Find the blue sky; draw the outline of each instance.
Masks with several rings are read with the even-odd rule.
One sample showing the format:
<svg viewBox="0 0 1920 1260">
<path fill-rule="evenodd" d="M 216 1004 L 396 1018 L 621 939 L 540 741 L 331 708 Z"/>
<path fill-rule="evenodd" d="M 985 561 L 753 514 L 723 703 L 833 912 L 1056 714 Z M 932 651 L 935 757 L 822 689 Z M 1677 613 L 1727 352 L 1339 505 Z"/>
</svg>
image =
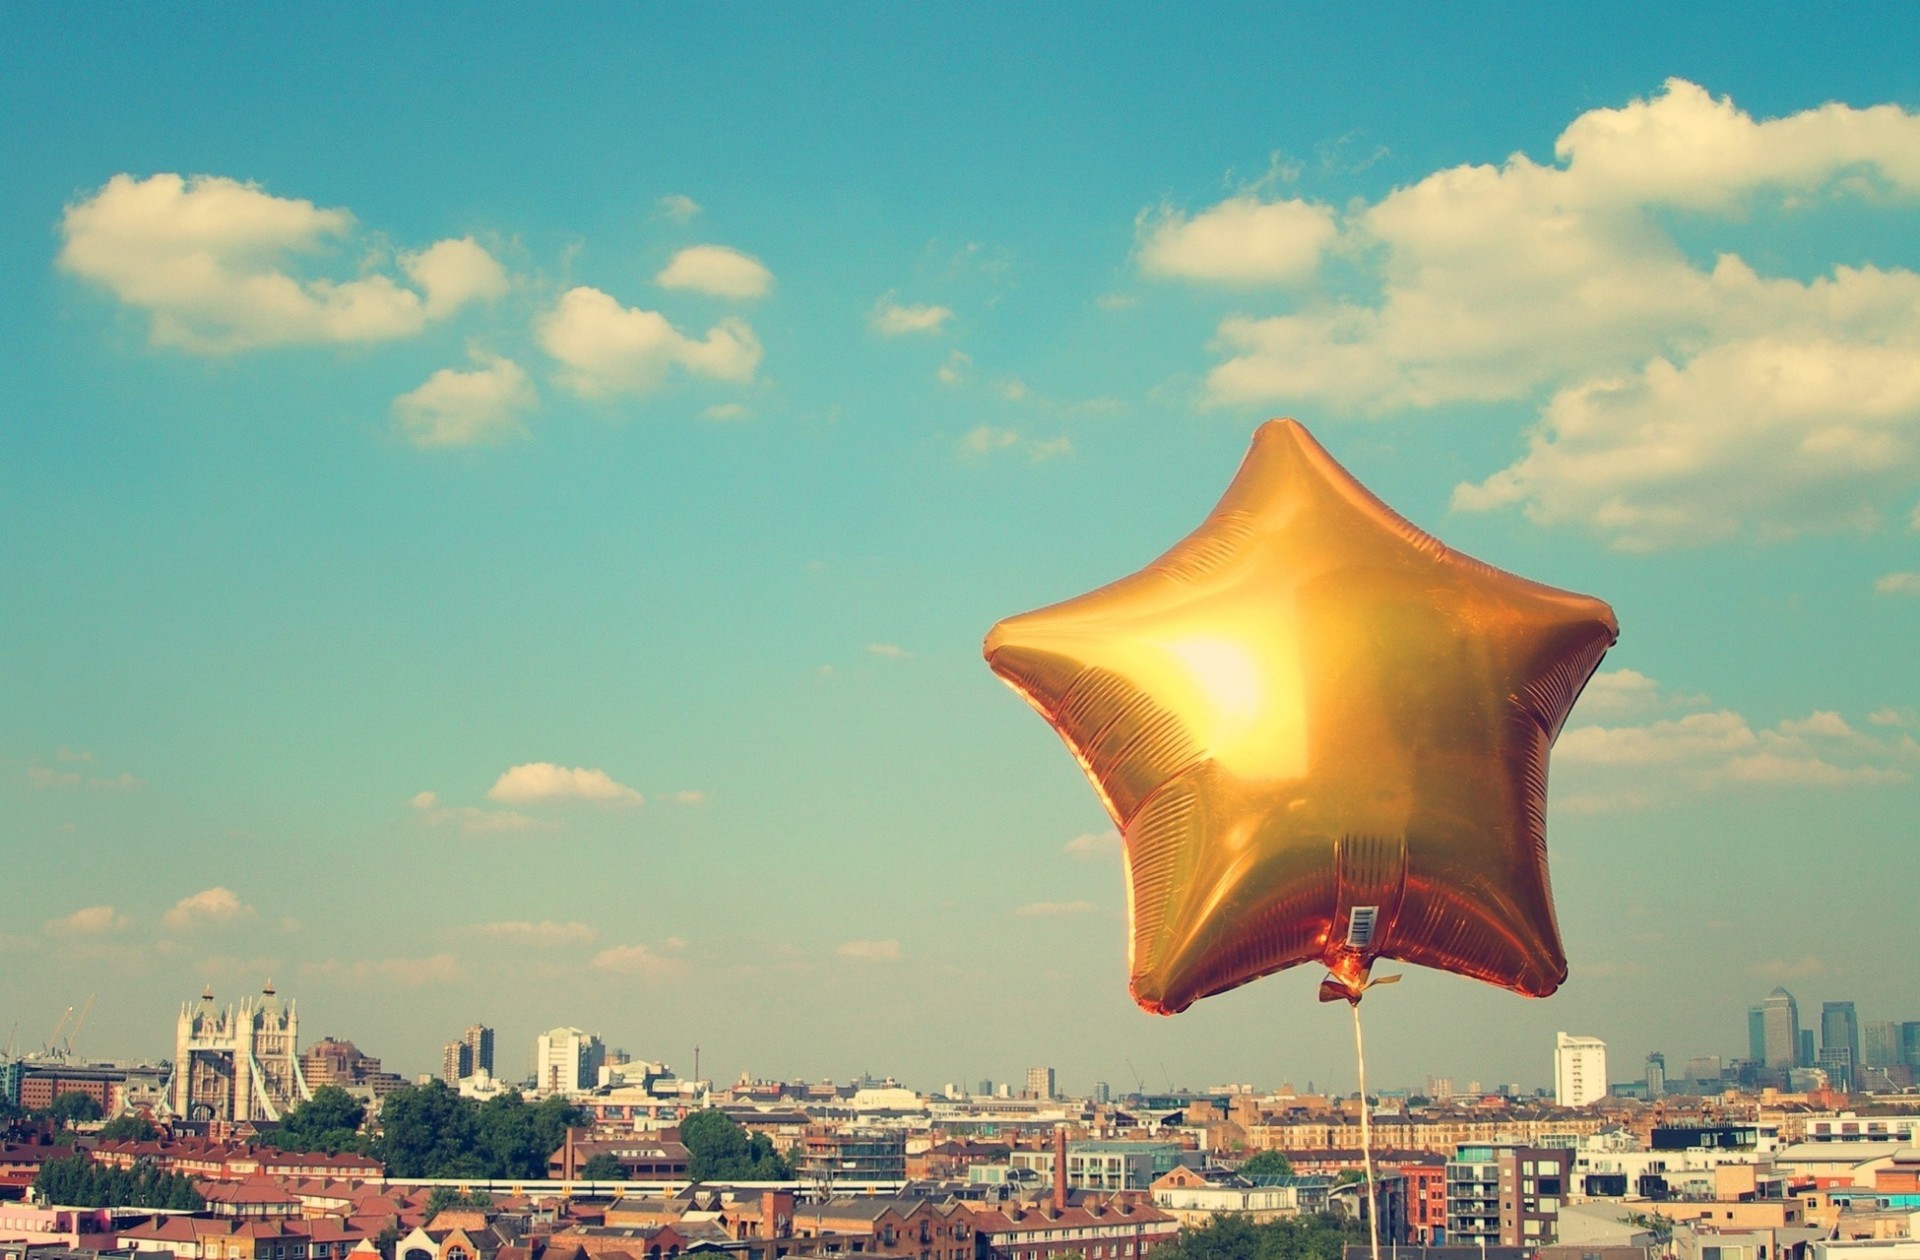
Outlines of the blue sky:
<svg viewBox="0 0 1920 1260">
<path fill-rule="evenodd" d="M 169 13 L 0 8 L 0 371 L 9 386 L 0 422 L 0 843 L 14 896 L 0 936 L 0 1012 L 35 1044 L 67 1005 L 100 994 L 82 1051 L 163 1054 L 175 1005 L 207 982 L 234 996 L 272 974 L 305 1021 L 417 1072 L 469 1021 L 494 1023 L 508 1051 L 562 1021 L 710 1075 L 893 1073 L 923 1087 L 1055 1064 L 1068 1087 L 1148 1080 L 1350 1081 L 1350 1041 L 1303 969 L 1157 1020 L 1126 998 L 1121 863 L 1095 799 L 1051 734 L 979 662 L 988 625 L 1140 568 L 1205 515 L 1262 419 L 1292 414 L 1401 513 L 1476 557 L 1611 601 L 1624 634 L 1555 756 L 1549 851 L 1573 977 L 1544 1003 L 1424 972 L 1367 1006 L 1377 1080 L 1546 1081 L 1554 1029 L 1605 1037 L 1623 1079 L 1645 1054 L 1740 1053 L 1745 1005 L 1785 981 L 1803 1004 L 1852 997 L 1865 1018 L 1920 1018 L 1897 959 L 1913 948 L 1920 607 L 1920 134 L 1910 5 L 1811 10 L 1378 8 L 1360 17 L 1219 6 L 900 7 Z"/>
</svg>

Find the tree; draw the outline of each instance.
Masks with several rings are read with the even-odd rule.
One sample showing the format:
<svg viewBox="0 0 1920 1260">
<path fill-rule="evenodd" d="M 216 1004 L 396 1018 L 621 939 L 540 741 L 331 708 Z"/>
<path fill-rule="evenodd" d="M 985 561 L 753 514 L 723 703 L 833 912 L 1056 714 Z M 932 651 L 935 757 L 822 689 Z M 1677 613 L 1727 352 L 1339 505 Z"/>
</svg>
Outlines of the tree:
<svg viewBox="0 0 1920 1260">
<path fill-rule="evenodd" d="M 147 1141 L 158 1137 L 158 1131 L 148 1118 L 135 1114 L 124 1114 L 107 1121 L 98 1132 L 98 1137 L 104 1141 Z"/>
<path fill-rule="evenodd" d="M 92 1163 L 86 1156 L 77 1154 L 45 1161 L 34 1182 L 34 1191 L 46 1203 L 72 1207 L 114 1207 L 175 1208 L 197 1212 L 206 1206 L 186 1176 L 162 1172 L 148 1163 L 140 1163 L 131 1170 L 106 1167 Z"/>
<path fill-rule="evenodd" d="M 429 1221 L 441 1211 L 467 1209 L 491 1209 L 494 1205 L 492 1197 L 484 1191 L 463 1192 L 453 1187 L 439 1185 L 431 1192 L 426 1209 L 426 1216 Z"/>
<path fill-rule="evenodd" d="M 374 1146 L 374 1153 L 385 1165 L 388 1176 L 410 1178 L 450 1175 L 449 1169 L 464 1156 L 471 1164 L 476 1132 L 474 1104 L 436 1080 L 425 1085 L 400 1087 L 384 1098 L 380 1114 L 381 1133 Z M 484 1160 L 478 1175 L 487 1174 Z"/>
<path fill-rule="evenodd" d="M 579 1172 L 580 1178 L 592 1181 L 619 1181 L 625 1179 L 625 1170 L 618 1159 L 609 1153 L 602 1152 L 595 1154 L 585 1161 Z"/>
<path fill-rule="evenodd" d="M 360 1132 L 367 1110 L 358 1099 L 337 1085 L 322 1085 L 311 1097 L 292 1108 L 283 1119 L 279 1129 L 262 1140 L 280 1149 L 305 1152 L 314 1151 L 336 1154 L 346 1151 L 366 1153 L 372 1145 Z"/>
<path fill-rule="evenodd" d="M 1283 1152 L 1269 1150 L 1258 1153 L 1241 1164 L 1239 1170 L 1242 1174 L 1252 1177 L 1277 1176 L 1291 1176 L 1294 1170 L 1290 1160 Z"/>
<path fill-rule="evenodd" d="M 1345 1246 L 1366 1242 L 1365 1224 L 1326 1214 L 1254 1224 L 1239 1216 L 1216 1216 L 1205 1226 L 1188 1230 L 1151 1251 L 1148 1260 L 1341 1260 Z"/>
<path fill-rule="evenodd" d="M 730 1117 L 718 1109 L 708 1109 L 687 1117 L 680 1125 L 680 1140 L 689 1150 L 689 1177 L 694 1180 L 784 1180 L 792 1177 L 792 1168 L 764 1135 L 750 1135 Z"/>
<path fill-rule="evenodd" d="M 71 1128 L 77 1124 L 99 1120 L 102 1115 L 102 1107 L 91 1095 L 78 1091 L 65 1091 L 53 1098 L 48 1109 L 48 1114 L 62 1127 Z"/>
</svg>

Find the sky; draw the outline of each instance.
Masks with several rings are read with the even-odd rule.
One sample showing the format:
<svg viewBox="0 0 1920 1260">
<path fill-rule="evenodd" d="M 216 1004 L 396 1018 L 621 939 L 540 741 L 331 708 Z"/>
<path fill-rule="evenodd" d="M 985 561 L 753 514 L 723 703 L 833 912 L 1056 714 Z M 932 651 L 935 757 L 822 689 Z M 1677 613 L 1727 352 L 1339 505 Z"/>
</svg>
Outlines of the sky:
<svg viewBox="0 0 1920 1260">
<path fill-rule="evenodd" d="M 1555 1030 L 1605 1038 L 1615 1079 L 1637 1078 L 1644 1053 L 1743 1055 L 1746 1006 L 1785 983 L 1811 1023 L 1822 1000 L 1855 1000 L 1862 1020 L 1915 1019 L 1920 742 L 1920 13 L 1911 6 L 1500 6 L 832 5 L 80 10 L 0 4 L 0 784 L 0 1020 L 30 1050 L 93 994 L 81 1056 L 169 1055 L 175 1011 L 205 985 L 233 1000 L 271 980 L 299 1005 L 303 1041 L 339 1035 L 415 1074 L 472 1021 L 498 1029 L 502 1072 L 523 1072 L 538 1030 L 573 1023 L 636 1055 L 716 1078 L 894 1076 L 922 1089 L 1056 1066 L 1064 1087 L 1353 1085 L 1351 1028 L 1303 966 L 1159 1018 L 1127 998 L 1121 849 L 1099 802 L 1055 736 L 980 660 L 992 623 L 1137 571 L 1203 519 L 1265 418 L 1291 415 L 1402 515 L 1476 558 L 1613 604 L 1623 631 L 1555 750 L 1547 842 L 1571 978 L 1544 1001 L 1418 968 L 1365 1005 L 1372 1084 L 1549 1082 Z"/>
</svg>

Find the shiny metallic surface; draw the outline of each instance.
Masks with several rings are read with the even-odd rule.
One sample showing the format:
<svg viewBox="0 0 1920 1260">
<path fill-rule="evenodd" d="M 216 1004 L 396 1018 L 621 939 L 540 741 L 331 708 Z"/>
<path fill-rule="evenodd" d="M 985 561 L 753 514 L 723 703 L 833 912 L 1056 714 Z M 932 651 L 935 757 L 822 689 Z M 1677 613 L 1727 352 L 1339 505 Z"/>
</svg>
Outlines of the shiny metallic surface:
<svg viewBox="0 0 1920 1260">
<path fill-rule="evenodd" d="M 1618 633 L 1606 603 L 1518 578 L 1445 547 L 1375 499 L 1292 420 L 1260 427 L 1245 462 L 1215 509 L 1196 531 L 1142 571 L 1077 598 L 1001 621 L 985 640 L 987 663 L 1059 732 L 1124 835 L 1129 907 L 1131 993 L 1146 1010 L 1168 1013 L 1282 968 L 1317 961 L 1329 968 L 1336 994 L 1358 998 L 1378 957 L 1444 969 L 1543 997 L 1567 975 L 1549 887 L 1544 832 L 1548 750 L 1579 693 Z"/>
</svg>

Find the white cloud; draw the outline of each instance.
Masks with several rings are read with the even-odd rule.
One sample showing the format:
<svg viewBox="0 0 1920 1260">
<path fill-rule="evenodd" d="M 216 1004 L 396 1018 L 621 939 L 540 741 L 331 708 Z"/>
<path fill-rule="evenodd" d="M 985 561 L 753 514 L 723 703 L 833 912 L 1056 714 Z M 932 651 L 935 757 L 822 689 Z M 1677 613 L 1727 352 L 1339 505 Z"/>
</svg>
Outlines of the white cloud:
<svg viewBox="0 0 1920 1260">
<path fill-rule="evenodd" d="M 552 763 L 526 763 L 511 768 L 502 774 L 487 793 L 489 799 L 510 803 L 524 803 L 560 800 L 578 800 L 617 804 L 640 804 L 643 798 L 637 791 L 617 782 L 600 769 L 568 768 Z"/>
<path fill-rule="evenodd" d="M 1074 837 L 1065 843 L 1062 850 L 1068 855 L 1082 859 L 1107 859 L 1119 855 L 1123 850 L 1123 840 L 1118 830 L 1112 828 L 1096 833 L 1087 833 Z"/>
<path fill-rule="evenodd" d="M 1018 907 L 1013 911 L 1016 916 L 1030 918 L 1071 917 L 1092 913 L 1098 908 L 1092 903 L 1082 900 L 1065 902 L 1038 902 L 1026 904 Z"/>
<path fill-rule="evenodd" d="M 699 214 L 702 208 L 694 199 L 683 194 L 669 194 L 658 199 L 655 206 L 662 215 L 678 223 L 686 223 Z"/>
<path fill-rule="evenodd" d="M 427 790 L 419 793 L 409 799 L 409 806 L 416 809 L 425 810 L 436 808 L 438 802 L 437 793 L 431 790 Z"/>
<path fill-rule="evenodd" d="M 182 899 L 166 912 L 162 920 L 165 927 L 175 930 L 187 929 L 206 923 L 223 923 L 256 919 L 257 913 L 251 905 L 242 902 L 235 892 L 223 886 L 215 886 Z"/>
<path fill-rule="evenodd" d="M 99 792 L 130 792 L 146 786 L 144 781 L 128 773 L 111 776 L 88 775 L 76 770 L 61 770 L 36 763 L 29 764 L 25 773 L 28 784 L 35 789 L 48 790 L 82 789 Z M 67 764 L 83 764 L 92 762 L 92 753 L 74 754 L 64 748 L 55 753 L 57 760 Z"/>
<path fill-rule="evenodd" d="M 1871 713 L 1867 720 L 1872 724 L 1880 726 L 1909 727 L 1920 725 L 1920 716 L 1913 711 L 1892 706 L 1885 706 Z"/>
<path fill-rule="evenodd" d="M 402 432 L 414 445 L 422 447 L 461 446 L 497 443 L 526 433 L 519 416 L 538 404 L 537 396 L 526 372 L 510 359 L 484 356 L 475 370 L 440 369 L 419 387 L 394 399 L 393 410 Z"/>
<path fill-rule="evenodd" d="M 685 963 L 678 959 L 663 956 L 645 944 L 635 944 L 607 948 L 596 954 L 590 962 L 591 968 L 614 974 L 639 976 L 649 979 L 663 979 L 684 971 Z"/>
<path fill-rule="evenodd" d="M 429 320 L 443 318 L 472 301 L 491 301 L 507 293 L 509 286 L 507 273 L 496 259 L 470 236 L 439 241 L 424 251 L 401 255 L 399 262 L 408 276 L 426 292 L 425 315 Z"/>
<path fill-rule="evenodd" d="M 1739 714 L 1723 709 L 1637 725 L 1576 727 L 1565 732 L 1555 746 L 1555 810 L 1583 813 L 1644 807 L 1675 796 L 1752 785 L 1835 789 L 1885 786 L 1907 782 L 1920 764 L 1920 744 L 1903 730 L 1884 737 L 1857 729 L 1837 712 L 1820 710 L 1758 730 Z M 1881 720 L 1884 710 L 1870 719 L 1876 726 L 1898 725 Z"/>
<path fill-rule="evenodd" d="M 750 326 L 735 317 L 721 320 L 699 341 L 684 335 L 658 312 L 622 307 L 610 294 L 585 286 L 570 289 L 537 323 L 537 337 L 543 349 L 563 366 L 559 377 L 569 388 L 592 398 L 627 393 L 643 393 L 657 387 L 673 366 L 693 375 L 734 382 L 751 381 L 763 352 Z"/>
<path fill-rule="evenodd" d="M 946 360 L 936 371 L 936 378 L 940 383 L 951 386 L 961 384 L 971 376 L 973 361 L 970 355 L 957 349 L 951 352 Z"/>
<path fill-rule="evenodd" d="M 504 271 L 470 238 L 444 241 L 400 260 L 402 268 L 427 291 L 425 297 L 376 268 L 349 279 L 301 278 L 290 267 L 295 256 L 314 256 L 349 240 L 355 221 L 346 209 L 321 209 L 308 200 L 276 197 L 253 185 L 223 177 L 162 173 L 143 179 L 119 173 L 98 191 L 65 207 L 59 266 L 106 288 L 122 302 L 148 314 L 152 343 L 202 353 L 224 353 L 280 344 L 370 341 L 412 336 L 468 301 L 505 291 Z"/>
<path fill-rule="evenodd" d="M 1655 703 L 1659 686 L 1652 678 L 1631 669 L 1596 672 L 1589 680 L 1579 698 L 1575 712 L 1583 716 L 1614 716 L 1644 712 Z"/>
<path fill-rule="evenodd" d="M 469 834 L 490 834 L 520 831 L 553 829 L 554 823 L 509 810 L 490 810 L 469 806 L 441 807 L 436 793 L 430 790 L 418 793 L 408 801 L 409 807 L 419 812 L 425 823 L 432 827 L 453 826 Z"/>
<path fill-rule="evenodd" d="M 1016 429 L 981 425 L 971 430 L 963 436 L 959 444 L 962 455 L 977 458 L 1006 453 L 1023 455 L 1034 462 L 1071 454 L 1073 449 L 1069 438 L 1062 436 L 1049 439 L 1036 439 L 1025 437 Z"/>
<path fill-rule="evenodd" d="M 77 910 L 68 915 L 45 922 L 44 929 L 48 934 L 64 936 L 97 936 L 121 931 L 129 925 L 130 919 L 110 905 L 101 905 Z"/>
<path fill-rule="evenodd" d="M 581 922 L 529 921 L 501 921 L 478 924 L 468 929 L 471 934 L 499 940 L 504 940 L 544 948 L 591 944 L 598 936 L 593 928 Z"/>
<path fill-rule="evenodd" d="M 1169 207 L 1140 220 L 1139 263 L 1147 274 L 1191 280 L 1247 285 L 1290 282 L 1310 275 L 1339 232 L 1331 209 L 1298 200 L 1263 201 L 1253 195 L 1240 195 L 1222 202 L 1190 218 Z"/>
<path fill-rule="evenodd" d="M 894 336 L 916 334 L 939 334 L 955 313 L 948 307 L 936 305 L 901 306 L 889 295 L 882 298 L 869 314 L 869 328 L 884 336 Z"/>
<path fill-rule="evenodd" d="M 1883 575 L 1874 582 L 1875 593 L 1886 595 L 1920 595 L 1920 572 L 1903 571 Z"/>
<path fill-rule="evenodd" d="M 892 659 L 905 659 L 910 658 L 912 654 L 898 645 L 887 643 L 870 643 L 866 650 L 871 654 Z"/>
<path fill-rule="evenodd" d="M 1309 402 L 1366 411 L 1549 397 L 1525 456 L 1455 493 L 1459 510 L 1517 507 L 1542 524 L 1583 526 L 1630 550 L 1690 545 L 1748 532 L 1760 537 L 1867 526 L 1920 475 L 1920 274 L 1844 264 L 1810 280 L 1764 276 L 1711 234 L 1758 204 L 1797 216 L 1843 200 L 1872 199 L 1890 215 L 1920 188 L 1920 116 L 1887 105 L 1861 110 L 1835 104 L 1763 122 L 1691 84 L 1674 80 L 1652 98 L 1580 115 L 1559 137 L 1554 164 L 1514 155 L 1501 164 L 1447 168 L 1344 214 L 1337 249 L 1379 285 L 1376 299 L 1313 294 L 1280 315 L 1235 314 L 1217 327 L 1222 359 L 1208 375 L 1208 395 L 1219 403 Z M 1668 230 L 1675 209 L 1715 253 L 1711 263 L 1696 262 Z M 1224 224 L 1244 210 L 1244 197 L 1220 206 Z"/>
<path fill-rule="evenodd" d="M 893 939 L 875 940 L 861 939 L 844 942 L 834 951 L 840 957 L 864 961 L 896 961 L 902 956 L 899 942 Z"/>
<path fill-rule="evenodd" d="M 699 790 L 681 790 L 669 794 L 667 799 L 674 803 L 689 806 L 696 806 L 705 804 L 708 798 L 706 792 Z"/>
<path fill-rule="evenodd" d="M 714 422 L 732 422 L 748 418 L 752 413 L 746 406 L 735 403 L 726 403 L 709 406 L 700 413 L 701 419 Z"/>
<path fill-rule="evenodd" d="M 665 288 L 695 291 L 735 299 L 760 298 L 771 289 L 774 281 L 772 273 L 758 260 L 740 251 L 717 245 L 698 245 L 679 250 L 655 277 L 655 282 Z"/>
</svg>

